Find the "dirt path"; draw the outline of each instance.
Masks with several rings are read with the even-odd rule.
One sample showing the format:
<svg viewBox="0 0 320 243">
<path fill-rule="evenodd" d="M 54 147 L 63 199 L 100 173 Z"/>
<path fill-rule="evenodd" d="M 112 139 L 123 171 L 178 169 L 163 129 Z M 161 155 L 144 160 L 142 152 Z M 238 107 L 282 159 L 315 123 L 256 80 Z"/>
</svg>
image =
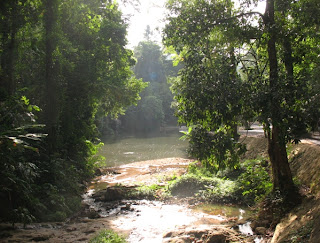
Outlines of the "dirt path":
<svg viewBox="0 0 320 243">
<path fill-rule="evenodd" d="M 264 137 L 264 132 L 262 126 L 254 125 L 252 127 L 251 125 L 251 130 L 245 130 L 242 128 L 241 127 L 238 131 L 242 136 L 255 137 Z M 311 144 L 320 146 L 320 134 L 318 131 L 317 133 L 313 133 L 309 134 L 305 137 L 301 138 L 301 143 L 307 144 Z"/>
</svg>

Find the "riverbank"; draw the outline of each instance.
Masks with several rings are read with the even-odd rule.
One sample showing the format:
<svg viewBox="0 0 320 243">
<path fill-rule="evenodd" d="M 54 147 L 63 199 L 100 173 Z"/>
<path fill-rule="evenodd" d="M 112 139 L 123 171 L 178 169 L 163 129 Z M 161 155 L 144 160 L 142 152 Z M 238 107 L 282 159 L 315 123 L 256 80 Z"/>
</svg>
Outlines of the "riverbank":
<svg viewBox="0 0 320 243">
<path fill-rule="evenodd" d="M 211 216 L 207 211 L 198 211 L 194 210 L 198 203 L 194 198 L 173 198 L 164 201 L 160 201 L 153 197 L 159 188 L 163 188 L 173 179 L 186 173 L 189 164 L 194 161 L 181 158 L 168 158 L 170 159 L 150 160 L 100 170 L 101 175 L 96 178 L 88 189 L 88 193 L 84 197 L 82 210 L 65 222 L 59 223 L 43 223 L 27 225 L 25 229 L 20 223 L 13 230 L 9 224 L 0 225 L 0 242 L 87 242 L 102 229 L 111 229 L 129 239 L 129 242 L 211 242 L 253 242 L 259 238 L 255 236 L 249 236 L 240 232 L 239 228 L 245 225 L 246 220 L 242 220 L 240 210 L 234 215 L 229 215 L 221 211 Z M 297 182 L 299 182 L 300 190 L 304 197 L 302 204 L 290 212 L 277 226 L 274 232 L 267 227 L 257 226 L 255 221 L 255 229 L 261 230 L 260 234 L 268 234 L 269 238 L 265 238 L 265 242 L 306 242 L 317 243 L 320 236 L 320 191 L 319 187 L 320 169 L 320 147 L 315 145 L 300 144 L 288 146 L 288 151 L 292 170 Z M 258 137 L 242 137 L 243 142 L 247 143 L 248 151 L 246 155 L 247 159 L 266 156 L 266 142 L 264 138 Z M 128 192 L 137 191 L 141 194 L 131 194 L 131 198 L 127 198 Z M 183 219 L 177 223 L 176 219 Z M 163 200 L 163 195 L 158 195 Z"/>
<path fill-rule="evenodd" d="M 223 214 L 223 209 L 219 215 L 212 215 L 192 208 L 198 203 L 182 199 L 173 199 L 169 201 L 147 200 L 143 199 L 145 195 L 139 198 L 128 200 L 127 192 L 142 185 L 148 186 L 156 184 L 163 186 L 174 177 L 178 177 L 186 172 L 188 166 L 193 160 L 178 158 L 166 159 L 143 161 L 106 169 L 101 171 L 102 175 L 96 178 L 84 196 L 83 209 L 67 221 L 62 223 L 53 223 L 31 224 L 24 227 L 18 224 L 14 230 L 8 225 L 2 225 L 2 242 L 87 242 L 102 229 L 110 229 L 125 236 L 129 242 L 206 242 L 212 241 L 217 242 L 253 242 L 254 238 L 241 233 L 238 228 L 234 227 L 235 223 L 243 218 L 244 210 L 235 211 L 234 215 Z"/>
</svg>

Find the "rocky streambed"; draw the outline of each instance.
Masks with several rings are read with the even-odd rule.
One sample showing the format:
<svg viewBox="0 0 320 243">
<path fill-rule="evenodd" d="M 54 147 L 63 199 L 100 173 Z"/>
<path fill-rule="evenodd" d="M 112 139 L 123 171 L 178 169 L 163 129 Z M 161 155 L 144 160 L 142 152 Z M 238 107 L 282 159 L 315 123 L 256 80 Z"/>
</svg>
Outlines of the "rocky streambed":
<svg viewBox="0 0 320 243">
<path fill-rule="evenodd" d="M 118 167 L 108 168 L 100 171 L 100 175 L 92 183 L 83 197 L 83 209 L 67 221 L 62 223 L 42 223 L 29 225 L 25 228 L 19 224 L 15 230 L 6 225 L 2 225 L 0 242 L 87 242 L 102 229 L 111 229 L 127 238 L 128 242 L 200 242 L 265 242 L 258 236 L 253 234 L 249 223 L 250 213 L 247 209 L 223 205 L 205 205 L 188 198 L 182 199 L 173 198 L 163 201 L 146 199 L 136 194 L 128 198 L 131 191 L 142 185 L 164 185 L 169 178 L 183 174 L 191 160 L 179 158 L 172 158 L 132 163 Z"/>
</svg>

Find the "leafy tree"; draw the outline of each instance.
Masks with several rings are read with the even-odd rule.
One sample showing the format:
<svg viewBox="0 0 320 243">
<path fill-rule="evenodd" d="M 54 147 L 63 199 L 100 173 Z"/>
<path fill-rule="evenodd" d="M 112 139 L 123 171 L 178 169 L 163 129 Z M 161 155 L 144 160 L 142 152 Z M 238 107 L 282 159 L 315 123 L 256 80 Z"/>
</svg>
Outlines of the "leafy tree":
<svg viewBox="0 0 320 243">
<path fill-rule="evenodd" d="M 235 140 L 235 134 L 230 131 L 240 115 L 257 116 L 259 121 L 263 123 L 268 139 L 268 151 L 273 173 L 273 191 L 279 190 L 287 198 L 286 203 L 298 195 L 293 182 L 286 152 L 286 143 L 292 140 L 296 140 L 307 123 L 305 116 L 306 105 L 310 100 L 309 89 L 315 84 L 307 77 L 317 70 L 315 59 L 307 61 L 308 70 L 303 76 L 301 66 L 307 63 L 301 59 L 300 43 L 305 43 L 307 38 L 317 46 L 319 38 L 308 33 L 308 28 L 317 28 L 318 23 L 309 19 L 307 27 L 302 24 L 301 17 L 306 15 L 305 8 L 309 4 L 315 7 L 319 4 L 314 1 L 296 1 L 267 0 L 264 14 L 248 10 L 251 4 L 258 1 L 241 1 L 239 10 L 234 8 L 232 1 L 206 1 L 202 0 L 186 1 L 168 1 L 167 6 L 171 12 L 165 31 L 164 41 L 167 46 L 173 46 L 184 62 L 185 66 L 180 76 L 175 82 L 173 88 L 177 102 L 177 110 L 180 122 L 186 122 L 188 126 L 199 125 L 210 133 L 218 135 L 222 128 L 229 139 Z M 230 154 L 238 147 L 236 143 L 225 143 L 225 147 L 221 145 L 220 154 Z M 221 158 L 215 156 L 213 162 L 221 164 Z M 312 56 L 319 51 L 314 50 L 305 52 Z M 223 163 L 223 165 L 234 165 L 234 163 Z M 299 10 L 298 14 L 292 10 Z"/>
<path fill-rule="evenodd" d="M 90 179 L 93 174 L 95 166 L 99 165 L 100 159 L 94 156 L 99 146 L 96 142 L 98 134 L 95 123 L 101 115 L 123 113 L 125 108 L 139 100 L 139 94 L 146 84 L 134 77 L 130 67 L 135 63 L 132 51 L 126 49 L 126 25 L 115 2 L 96 0 L 91 1 L 77 0 L 67 1 L 53 0 L 16 0 L 12 1 L 1 1 L 0 16 L 0 59 L 0 89 L 1 94 L 0 103 L 1 120 L 0 138 L 1 172 L 0 183 L 1 187 L 0 196 L 4 211 L 0 213 L 8 212 L 7 218 L 17 221 L 33 221 L 34 215 L 38 219 L 62 220 L 79 204 L 79 196 L 82 189 L 78 184 Z M 38 117 L 33 116 L 35 108 L 38 112 Z M 42 122 L 45 126 L 37 124 Z"/>
<path fill-rule="evenodd" d="M 134 68 L 134 72 L 137 78 L 141 79 L 146 83 L 148 83 L 148 87 L 141 93 L 141 99 L 138 103 L 138 107 L 131 107 L 128 111 L 125 116 L 121 118 L 122 125 L 126 131 L 135 131 L 141 133 L 160 132 L 160 127 L 166 124 L 176 124 L 171 107 L 172 97 L 169 87 L 168 80 L 170 71 L 175 75 L 172 70 L 172 60 L 166 60 L 165 54 L 163 54 L 160 46 L 154 42 L 150 41 L 142 41 L 135 49 L 135 55 L 137 62 Z M 146 35 L 150 35 L 150 29 L 147 28 Z"/>
</svg>

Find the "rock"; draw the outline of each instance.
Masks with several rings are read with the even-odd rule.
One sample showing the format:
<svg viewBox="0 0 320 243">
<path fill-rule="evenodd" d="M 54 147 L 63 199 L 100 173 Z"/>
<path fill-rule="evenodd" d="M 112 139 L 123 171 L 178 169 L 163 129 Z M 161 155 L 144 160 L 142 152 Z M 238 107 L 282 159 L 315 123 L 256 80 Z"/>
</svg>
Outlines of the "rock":
<svg viewBox="0 0 320 243">
<path fill-rule="evenodd" d="M 256 227 L 255 229 L 255 233 L 259 235 L 266 235 L 266 233 L 267 229 L 264 227 Z"/>
<path fill-rule="evenodd" d="M 163 234 L 163 238 L 168 238 L 173 236 L 173 232 L 167 232 Z"/>
<path fill-rule="evenodd" d="M 100 176 L 104 173 L 103 172 L 101 168 L 97 168 L 95 171 L 95 176 Z"/>
<path fill-rule="evenodd" d="M 96 232 L 95 230 L 91 229 L 84 231 L 84 234 L 92 234 Z"/>
<path fill-rule="evenodd" d="M 78 229 L 75 227 L 69 227 L 65 229 L 66 232 L 70 232 L 75 231 Z"/>
<path fill-rule="evenodd" d="M 52 225 L 48 224 L 42 224 L 41 227 L 49 229 L 52 229 L 54 227 Z"/>
<path fill-rule="evenodd" d="M 110 187 L 103 190 L 99 191 L 92 196 L 95 200 L 100 201 L 107 202 L 119 200 L 123 199 L 123 194 L 119 188 L 114 188 Z"/>
<path fill-rule="evenodd" d="M 243 219 L 239 220 L 238 220 L 237 224 L 240 225 L 246 224 L 247 222 L 247 220 Z M 251 223 L 251 227 L 253 227 L 252 224 L 254 223 Z"/>
<path fill-rule="evenodd" d="M 271 222 L 269 220 L 262 220 L 260 224 L 258 225 L 262 227 L 269 228 L 271 224 Z"/>
<path fill-rule="evenodd" d="M 120 209 L 123 210 L 129 211 L 133 211 L 133 209 L 131 209 L 131 205 L 129 203 L 125 203 L 127 204 L 125 205 L 120 206 Z"/>
<path fill-rule="evenodd" d="M 209 232 L 206 237 L 207 238 L 203 239 L 202 238 L 203 242 L 210 243 L 226 243 L 226 236 L 224 234 L 212 232 Z"/>
<path fill-rule="evenodd" d="M 254 229 L 258 227 L 262 227 L 269 228 L 271 223 L 270 222 L 269 220 L 264 220 L 256 221 L 256 220 L 252 222 L 251 225 L 252 229 Z"/>
<path fill-rule="evenodd" d="M 50 240 L 48 239 L 52 236 L 48 235 L 38 235 L 40 236 L 36 236 L 31 239 L 31 241 L 37 241 L 35 242 L 44 241 Z"/>
<path fill-rule="evenodd" d="M 98 212 L 91 208 L 90 208 L 87 214 L 87 217 L 90 219 L 95 219 L 100 218 L 100 216 Z"/>
<path fill-rule="evenodd" d="M 207 233 L 207 230 L 200 229 L 198 230 L 192 230 L 185 232 L 189 235 L 192 235 L 197 238 L 201 238 L 203 235 Z"/>
<path fill-rule="evenodd" d="M 13 235 L 7 232 L 0 232 L 0 239 L 4 238 L 8 238 L 12 236 Z"/>
</svg>

